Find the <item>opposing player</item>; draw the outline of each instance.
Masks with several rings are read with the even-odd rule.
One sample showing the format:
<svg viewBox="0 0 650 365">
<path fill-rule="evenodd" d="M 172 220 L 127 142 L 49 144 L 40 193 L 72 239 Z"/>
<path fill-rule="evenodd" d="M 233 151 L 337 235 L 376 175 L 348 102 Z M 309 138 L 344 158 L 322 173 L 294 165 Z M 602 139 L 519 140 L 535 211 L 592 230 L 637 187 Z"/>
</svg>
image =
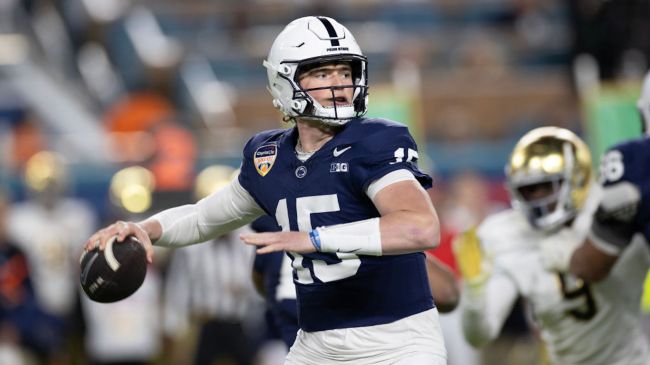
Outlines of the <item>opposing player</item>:
<svg viewBox="0 0 650 365">
<path fill-rule="evenodd" d="M 622 365 L 649 364 L 650 352 L 639 325 L 642 285 L 650 258 L 650 251 L 643 245 L 634 245 L 623 254 L 612 275 L 601 283 L 589 284 L 571 275 L 546 270 L 543 263 L 540 245 L 545 241 L 554 240 L 560 245 L 575 237 L 586 236 L 599 193 L 598 187 L 591 184 L 591 161 L 588 148 L 577 136 L 568 130 L 554 127 L 544 127 L 530 131 L 515 146 L 507 167 L 507 180 L 514 208 L 489 216 L 474 230 L 464 233 L 456 243 L 455 250 L 464 281 L 464 298 L 461 302 L 464 332 L 471 344 L 479 346 L 495 339 L 519 294 L 525 298 L 538 325 L 552 364 L 593 365 Z"/>
<path fill-rule="evenodd" d="M 28 261 L 37 302 L 39 307 L 43 310 L 42 316 L 30 315 L 29 319 L 37 322 L 30 327 L 38 328 L 36 340 L 40 349 L 44 363 L 67 362 L 68 356 L 64 350 L 74 339 L 76 329 L 70 325 L 79 313 L 76 309 L 77 301 L 78 279 L 76 270 L 80 249 L 79 245 L 97 228 L 97 219 L 91 206 L 85 201 L 69 196 L 70 178 L 65 161 L 60 155 L 49 151 L 41 151 L 30 158 L 25 166 L 24 181 L 28 199 L 13 205 L 8 216 L 7 233 L 23 251 Z"/>
<path fill-rule="evenodd" d="M 304 17 L 291 22 L 277 37 L 264 64 L 267 70 L 273 102 L 296 127 L 286 130 L 273 130 L 257 134 L 246 144 L 238 180 L 196 204 L 170 209 L 140 223 L 118 222 L 92 235 L 86 244 L 87 249 L 97 245 L 102 248 L 109 237 L 117 235 L 119 240 L 133 233 L 145 244 L 151 260 L 151 241 L 163 246 L 176 247 L 203 241 L 243 225 L 264 214 L 274 217 L 283 232 L 254 233 L 240 236 L 246 243 L 258 246 L 259 254 L 286 250 L 291 257 L 298 300 L 300 330 L 287 358 L 287 364 L 318 364 L 336 362 L 360 364 L 445 364 L 446 353 L 435 307 L 429 287 L 423 250 L 437 246 L 439 239 L 439 224 L 435 210 L 424 189 L 431 187 L 431 178 L 419 170 L 417 146 L 404 125 L 387 120 L 363 118 L 367 103 L 367 61 L 349 30 L 330 17 Z"/>
<path fill-rule="evenodd" d="M 580 242 L 562 247 L 556 247 L 549 241 L 548 267 L 561 271 L 569 271 L 590 282 L 602 280 L 609 274 L 626 247 L 632 244 L 634 240 L 644 241 L 648 246 L 650 239 L 650 158 L 650 71 L 645 77 L 640 98 L 637 104 L 641 116 L 643 137 L 627 141 L 610 148 L 601 159 L 601 170 L 600 179 L 603 186 L 603 194 L 587 239 L 580 247 L 573 251 Z"/>
</svg>

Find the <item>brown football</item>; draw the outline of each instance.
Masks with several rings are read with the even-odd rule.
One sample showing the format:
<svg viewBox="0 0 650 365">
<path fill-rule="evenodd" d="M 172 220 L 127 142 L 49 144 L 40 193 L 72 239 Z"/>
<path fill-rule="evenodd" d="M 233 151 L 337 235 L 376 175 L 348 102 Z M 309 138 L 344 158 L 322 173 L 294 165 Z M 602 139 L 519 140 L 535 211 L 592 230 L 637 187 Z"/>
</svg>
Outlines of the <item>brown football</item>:
<svg viewBox="0 0 650 365">
<path fill-rule="evenodd" d="M 142 284 L 145 278 L 147 269 L 146 253 L 141 243 L 133 236 L 127 236 L 123 242 L 118 242 L 113 238 L 107 242 L 105 248 L 102 252 L 97 248 L 90 251 L 84 251 L 80 259 L 80 283 L 87 296 L 95 302 L 108 303 L 119 301 L 133 294 Z"/>
</svg>

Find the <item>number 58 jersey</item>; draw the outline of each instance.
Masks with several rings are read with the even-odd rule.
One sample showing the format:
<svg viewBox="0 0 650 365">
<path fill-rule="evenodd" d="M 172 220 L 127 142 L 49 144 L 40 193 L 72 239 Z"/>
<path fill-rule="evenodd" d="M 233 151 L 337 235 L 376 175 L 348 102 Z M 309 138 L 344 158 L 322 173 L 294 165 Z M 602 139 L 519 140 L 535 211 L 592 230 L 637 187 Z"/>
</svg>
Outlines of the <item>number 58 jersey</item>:
<svg viewBox="0 0 650 365">
<path fill-rule="evenodd" d="M 646 137 L 630 140 L 610 148 L 601 160 L 600 176 L 603 186 L 603 205 L 609 206 L 609 209 L 599 209 L 592 230 L 595 239 L 603 246 L 613 245 L 619 247 L 625 247 L 632 239 L 635 234 L 640 233 L 650 245 L 650 168 L 650 137 Z"/>
<path fill-rule="evenodd" d="M 239 182 L 265 211 L 286 231 L 309 231 L 317 227 L 354 222 L 381 216 L 367 194 L 368 185 L 396 170 L 406 170 L 413 174 L 425 189 L 431 187 L 431 178 L 419 170 L 417 163 L 418 156 L 416 144 L 404 125 L 387 120 L 359 118 L 351 120 L 329 141 L 304 162 L 297 158 L 295 148 L 298 136 L 297 129 L 276 130 L 259 133 L 250 140 L 245 147 Z M 296 286 L 300 327 L 307 332 L 365 326 L 388 323 L 433 308 L 433 301 L 429 287 L 423 253 L 383 256 L 358 255 L 353 252 L 346 252 L 346 242 L 340 242 L 341 252 L 301 254 L 290 252 Z"/>
</svg>

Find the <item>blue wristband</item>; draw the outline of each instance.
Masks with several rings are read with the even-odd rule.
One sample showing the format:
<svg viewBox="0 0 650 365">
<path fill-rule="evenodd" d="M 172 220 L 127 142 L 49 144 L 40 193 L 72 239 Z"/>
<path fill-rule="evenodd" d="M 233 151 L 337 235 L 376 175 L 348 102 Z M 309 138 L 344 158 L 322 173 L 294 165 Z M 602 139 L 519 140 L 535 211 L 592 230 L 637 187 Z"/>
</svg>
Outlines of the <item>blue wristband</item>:
<svg viewBox="0 0 650 365">
<path fill-rule="evenodd" d="M 313 229 L 313 230 L 309 232 L 309 235 L 311 242 L 316 249 L 317 253 L 321 251 L 321 242 L 319 234 L 317 230 L 315 229 Z"/>
</svg>

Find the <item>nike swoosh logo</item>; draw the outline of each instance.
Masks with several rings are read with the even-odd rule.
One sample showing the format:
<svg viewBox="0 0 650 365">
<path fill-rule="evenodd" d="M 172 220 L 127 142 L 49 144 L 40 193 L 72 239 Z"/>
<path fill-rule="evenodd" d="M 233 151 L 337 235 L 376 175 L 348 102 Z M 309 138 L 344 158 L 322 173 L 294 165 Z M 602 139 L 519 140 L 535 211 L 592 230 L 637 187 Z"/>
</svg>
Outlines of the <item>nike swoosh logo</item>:
<svg viewBox="0 0 650 365">
<path fill-rule="evenodd" d="M 353 147 L 349 146 L 340 150 L 338 150 L 338 147 L 334 149 L 333 154 L 334 157 L 338 157 L 342 154 Z"/>
<path fill-rule="evenodd" d="M 352 250 L 348 251 L 344 251 L 340 249 L 337 249 L 336 253 L 354 253 L 360 250 L 360 248 L 359 248 Z"/>
</svg>

